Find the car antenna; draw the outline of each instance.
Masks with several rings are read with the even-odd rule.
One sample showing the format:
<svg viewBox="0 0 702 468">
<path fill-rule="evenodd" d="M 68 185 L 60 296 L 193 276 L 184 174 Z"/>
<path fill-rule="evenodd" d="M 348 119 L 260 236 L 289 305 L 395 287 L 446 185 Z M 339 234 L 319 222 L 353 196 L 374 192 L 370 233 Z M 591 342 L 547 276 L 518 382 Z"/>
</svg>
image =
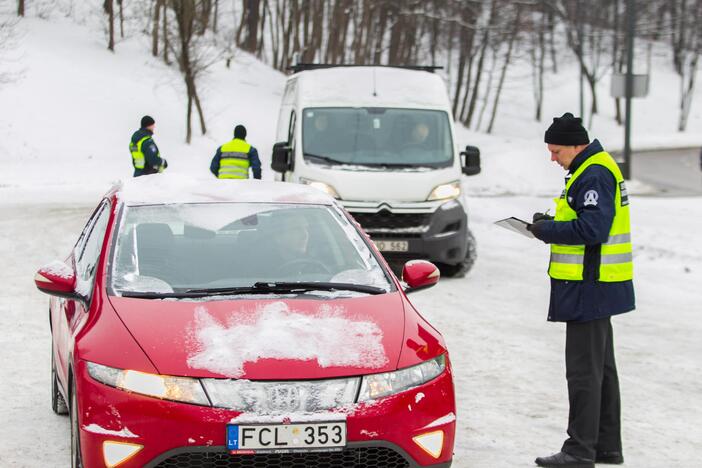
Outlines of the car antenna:
<svg viewBox="0 0 702 468">
<path fill-rule="evenodd" d="M 373 96 L 376 97 L 377 97 L 376 84 L 376 68 L 372 66 L 373 87 Z"/>
</svg>

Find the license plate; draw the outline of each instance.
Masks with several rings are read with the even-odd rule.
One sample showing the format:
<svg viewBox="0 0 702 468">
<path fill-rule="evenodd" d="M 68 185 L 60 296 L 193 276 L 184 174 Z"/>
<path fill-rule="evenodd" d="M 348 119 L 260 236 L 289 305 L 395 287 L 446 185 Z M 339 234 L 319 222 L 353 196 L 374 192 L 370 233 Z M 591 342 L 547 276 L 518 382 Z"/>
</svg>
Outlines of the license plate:
<svg viewBox="0 0 702 468">
<path fill-rule="evenodd" d="M 409 241 L 401 241 L 379 240 L 372 240 L 380 252 L 407 252 L 409 249 Z"/>
<path fill-rule="evenodd" d="M 235 453 L 253 453 L 270 452 L 283 453 L 289 451 L 329 451 L 338 450 L 346 446 L 346 422 L 326 422 L 318 423 L 282 424 L 264 425 L 260 424 L 252 425 L 227 425 L 227 449 Z"/>
</svg>

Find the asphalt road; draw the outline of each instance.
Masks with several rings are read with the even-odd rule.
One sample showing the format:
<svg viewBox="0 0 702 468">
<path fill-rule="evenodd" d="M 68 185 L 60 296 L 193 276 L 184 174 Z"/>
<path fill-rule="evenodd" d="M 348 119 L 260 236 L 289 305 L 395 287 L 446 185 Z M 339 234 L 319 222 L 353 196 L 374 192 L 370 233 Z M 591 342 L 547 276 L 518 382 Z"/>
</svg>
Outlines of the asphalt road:
<svg viewBox="0 0 702 468">
<path fill-rule="evenodd" d="M 632 158 L 632 174 L 633 178 L 652 186 L 660 190 L 660 195 L 679 196 L 702 195 L 702 171 L 700 157 L 700 148 L 684 148 L 665 150 L 634 151 Z"/>
</svg>

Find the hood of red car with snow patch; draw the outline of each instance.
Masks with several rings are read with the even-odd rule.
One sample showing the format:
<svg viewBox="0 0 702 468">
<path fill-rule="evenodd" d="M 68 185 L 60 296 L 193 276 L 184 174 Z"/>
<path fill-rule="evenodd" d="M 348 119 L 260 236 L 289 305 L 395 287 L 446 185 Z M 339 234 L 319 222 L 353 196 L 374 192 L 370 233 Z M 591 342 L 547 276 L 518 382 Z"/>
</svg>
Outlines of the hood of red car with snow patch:
<svg viewBox="0 0 702 468">
<path fill-rule="evenodd" d="M 395 293 L 329 300 L 312 298 L 249 300 L 186 301 L 182 300 L 151 300 L 111 296 L 110 301 L 117 313 L 160 374 L 197 377 L 224 377 L 257 380 L 316 379 L 384 372 L 396 369 L 402 351 L 405 320 L 402 293 Z"/>
</svg>

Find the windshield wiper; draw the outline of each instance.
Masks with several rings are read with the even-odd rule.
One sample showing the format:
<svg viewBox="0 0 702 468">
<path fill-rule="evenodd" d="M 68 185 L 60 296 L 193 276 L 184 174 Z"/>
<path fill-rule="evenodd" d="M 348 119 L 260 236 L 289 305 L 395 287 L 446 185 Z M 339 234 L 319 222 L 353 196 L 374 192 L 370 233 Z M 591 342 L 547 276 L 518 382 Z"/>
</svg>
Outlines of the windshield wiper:
<svg viewBox="0 0 702 468">
<path fill-rule="evenodd" d="M 272 292 L 315 291 L 313 290 L 332 291 L 350 291 L 361 292 L 369 294 L 382 294 L 388 291 L 377 286 L 362 285 L 351 283 L 323 282 L 257 282 L 253 287 L 269 290 Z"/>
<path fill-rule="evenodd" d="M 327 156 L 319 155 L 306 152 L 302 153 L 306 157 L 308 157 L 316 159 L 335 165 L 343 164 L 343 162 L 332 158 Z"/>
<path fill-rule="evenodd" d="M 373 286 L 363 285 L 348 283 L 322 282 L 256 282 L 253 286 L 241 287 L 189 289 L 179 294 L 225 295 L 248 294 L 285 293 L 293 293 L 315 291 L 352 291 L 361 292 L 369 294 L 380 294 L 388 292 L 385 289 Z"/>
<path fill-rule="evenodd" d="M 181 291 L 160 293 L 156 292 L 130 291 L 120 291 L 121 297 L 128 297 L 148 299 L 179 298 L 195 298 L 226 295 L 262 294 L 279 293 L 298 293 L 314 291 L 352 291 L 370 294 L 382 294 L 388 292 L 384 289 L 379 287 L 349 283 L 319 282 L 257 282 L 253 286 L 212 288 L 198 288 Z"/>
</svg>

